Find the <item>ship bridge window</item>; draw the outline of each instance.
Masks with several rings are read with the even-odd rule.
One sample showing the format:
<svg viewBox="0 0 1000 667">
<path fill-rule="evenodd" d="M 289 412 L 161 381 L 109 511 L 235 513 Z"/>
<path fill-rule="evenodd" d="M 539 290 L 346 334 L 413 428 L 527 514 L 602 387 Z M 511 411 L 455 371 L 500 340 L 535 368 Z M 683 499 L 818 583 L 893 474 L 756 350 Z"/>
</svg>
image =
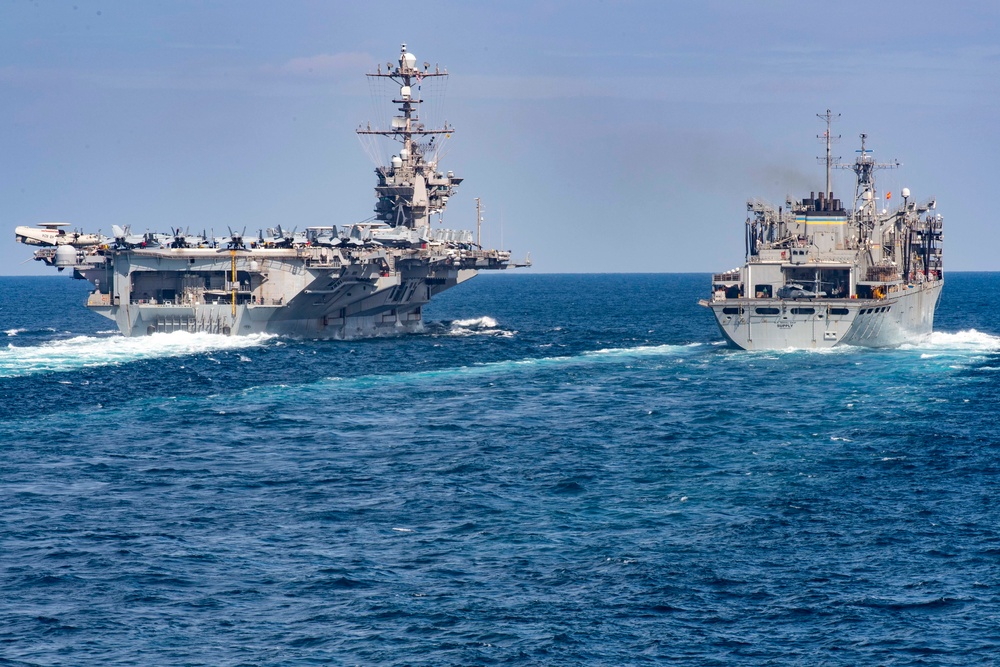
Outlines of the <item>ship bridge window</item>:
<svg viewBox="0 0 1000 667">
<path fill-rule="evenodd" d="M 776 315 L 780 314 L 780 310 L 778 308 L 770 307 L 756 307 L 755 312 L 760 315 Z"/>
</svg>

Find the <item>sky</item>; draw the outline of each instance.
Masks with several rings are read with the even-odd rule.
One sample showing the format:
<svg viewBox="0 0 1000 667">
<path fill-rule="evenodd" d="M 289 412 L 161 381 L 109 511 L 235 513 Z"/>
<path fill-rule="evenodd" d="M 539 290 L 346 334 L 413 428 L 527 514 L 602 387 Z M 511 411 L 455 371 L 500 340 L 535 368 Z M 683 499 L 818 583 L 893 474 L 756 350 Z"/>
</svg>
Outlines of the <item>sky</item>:
<svg viewBox="0 0 1000 667">
<path fill-rule="evenodd" d="M 353 131 L 388 114 L 383 100 L 373 101 L 366 72 L 399 57 L 400 46 L 450 73 L 443 97 L 425 109 L 455 127 L 439 166 L 466 179 L 445 212 L 445 228 L 475 229 L 475 197 L 484 202 L 483 244 L 508 249 L 519 259 L 530 252 L 534 272 L 718 272 L 743 264 L 746 200 L 759 197 L 777 205 L 824 188 L 822 112 L 840 114 L 833 126 L 834 156 L 852 162 L 863 131 L 878 160 L 902 165 L 878 174 L 879 189 L 897 193 L 907 186 L 918 201 L 934 196 L 945 221 L 945 270 L 1000 270 L 987 194 L 996 190 L 1000 105 L 1000 2 L 904 1 L 554 1 L 391 3 L 234 0 L 108 1 L 0 0 L 0 275 L 51 274 L 14 240 L 14 226 L 61 220 L 85 232 L 130 225 L 134 232 L 175 228 L 215 232 L 348 224 L 370 218 L 374 204 L 374 163 Z M 853 172 L 834 171 L 834 196 L 852 198 Z"/>
</svg>

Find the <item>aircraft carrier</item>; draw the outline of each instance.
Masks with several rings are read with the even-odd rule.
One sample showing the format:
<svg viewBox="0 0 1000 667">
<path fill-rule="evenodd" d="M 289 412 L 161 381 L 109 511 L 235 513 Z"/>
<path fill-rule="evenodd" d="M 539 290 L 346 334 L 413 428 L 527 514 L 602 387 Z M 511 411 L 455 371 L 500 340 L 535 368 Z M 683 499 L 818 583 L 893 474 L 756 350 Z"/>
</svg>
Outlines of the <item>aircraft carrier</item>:
<svg viewBox="0 0 1000 667">
<path fill-rule="evenodd" d="M 479 231 L 482 215 L 477 202 L 477 232 L 441 228 L 442 213 L 462 179 L 439 167 L 441 149 L 454 130 L 446 124 L 429 129 L 420 119 L 422 89 L 448 76 L 447 71 L 426 62 L 421 66 L 403 44 L 397 64 L 378 65 L 368 81 L 388 90 L 391 103 L 397 106 L 386 127 L 365 126 L 356 130 L 362 139 L 385 140 L 398 147 L 386 165 L 376 166 L 375 216 L 353 224 L 288 229 L 282 225 L 246 237 L 245 230 L 229 230 L 228 236 L 189 233 L 188 221 L 165 233 L 134 231 L 136 225 L 111 225 L 112 234 L 69 232 L 67 222 L 16 227 L 16 240 L 38 247 L 33 258 L 93 284 L 86 306 L 113 320 L 126 337 L 177 331 L 229 334 L 271 333 L 316 338 L 346 339 L 420 330 L 423 307 L 433 296 L 475 276 L 479 270 L 501 270 L 530 263 L 512 261 L 510 251 L 482 248 Z"/>
<path fill-rule="evenodd" d="M 790 196 L 779 208 L 757 199 L 748 202 L 745 229 L 745 265 L 713 276 L 710 298 L 698 302 L 711 309 L 728 345 L 747 350 L 794 348 L 827 348 L 839 345 L 890 347 L 918 341 L 932 332 L 935 309 L 944 284 L 942 260 L 942 220 L 933 198 L 915 202 L 908 188 L 902 188 L 895 203 L 892 192 L 880 192 L 876 186 L 877 171 L 899 166 L 897 162 L 878 163 L 867 145 L 867 134 L 860 134 L 861 146 L 854 164 L 836 164 L 831 155 L 831 111 L 818 115 L 826 125 L 826 190 L 794 201 Z M 852 207 L 848 210 L 830 189 L 832 168 L 849 168 L 857 175 Z"/>
</svg>

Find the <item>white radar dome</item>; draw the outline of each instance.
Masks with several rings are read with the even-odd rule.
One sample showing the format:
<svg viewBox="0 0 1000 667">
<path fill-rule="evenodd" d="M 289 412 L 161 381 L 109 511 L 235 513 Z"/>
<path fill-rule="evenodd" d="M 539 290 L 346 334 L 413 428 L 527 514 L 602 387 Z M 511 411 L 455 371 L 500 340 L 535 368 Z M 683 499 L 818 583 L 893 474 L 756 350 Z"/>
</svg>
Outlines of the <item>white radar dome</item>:
<svg viewBox="0 0 1000 667">
<path fill-rule="evenodd" d="M 72 266 L 76 264 L 77 258 L 77 251 L 75 247 L 65 244 L 57 246 L 54 259 L 55 266 L 62 267 Z"/>
<path fill-rule="evenodd" d="M 910 192 L 909 188 L 904 187 L 901 192 L 902 197 L 907 198 L 911 197 L 910 196 Z"/>
<path fill-rule="evenodd" d="M 400 95 L 403 100 L 409 100 L 411 97 L 411 88 L 408 86 L 402 86 L 400 90 Z"/>
<path fill-rule="evenodd" d="M 414 54 L 410 53 L 403 53 L 400 58 L 400 67 L 407 69 L 413 69 L 415 66 L 417 60 Z"/>
</svg>

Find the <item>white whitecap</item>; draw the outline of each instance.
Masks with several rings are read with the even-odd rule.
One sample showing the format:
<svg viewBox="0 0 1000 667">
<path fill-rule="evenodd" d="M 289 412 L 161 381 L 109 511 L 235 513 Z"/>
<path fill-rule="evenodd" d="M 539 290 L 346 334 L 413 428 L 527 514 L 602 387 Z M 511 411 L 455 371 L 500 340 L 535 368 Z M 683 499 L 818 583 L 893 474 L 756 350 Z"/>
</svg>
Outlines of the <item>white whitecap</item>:
<svg viewBox="0 0 1000 667">
<path fill-rule="evenodd" d="M 496 328 L 498 325 L 497 321 L 493 318 L 488 316 L 483 316 L 478 318 L 464 319 L 456 320 L 452 322 L 452 326 L 464 327 L 487 328 Z"/>
<path fill-rule="evenodd" d="M 454 336 L 462 336 L 485 335 L 503 337 L 513 337 L 517 331 L 511 331 L 500 328 L 498 323 L 493 317 L 485 316 L 476 318 L 460 319 L 451 322 L 448 330 L 448 334 Z"/>
</svg>

